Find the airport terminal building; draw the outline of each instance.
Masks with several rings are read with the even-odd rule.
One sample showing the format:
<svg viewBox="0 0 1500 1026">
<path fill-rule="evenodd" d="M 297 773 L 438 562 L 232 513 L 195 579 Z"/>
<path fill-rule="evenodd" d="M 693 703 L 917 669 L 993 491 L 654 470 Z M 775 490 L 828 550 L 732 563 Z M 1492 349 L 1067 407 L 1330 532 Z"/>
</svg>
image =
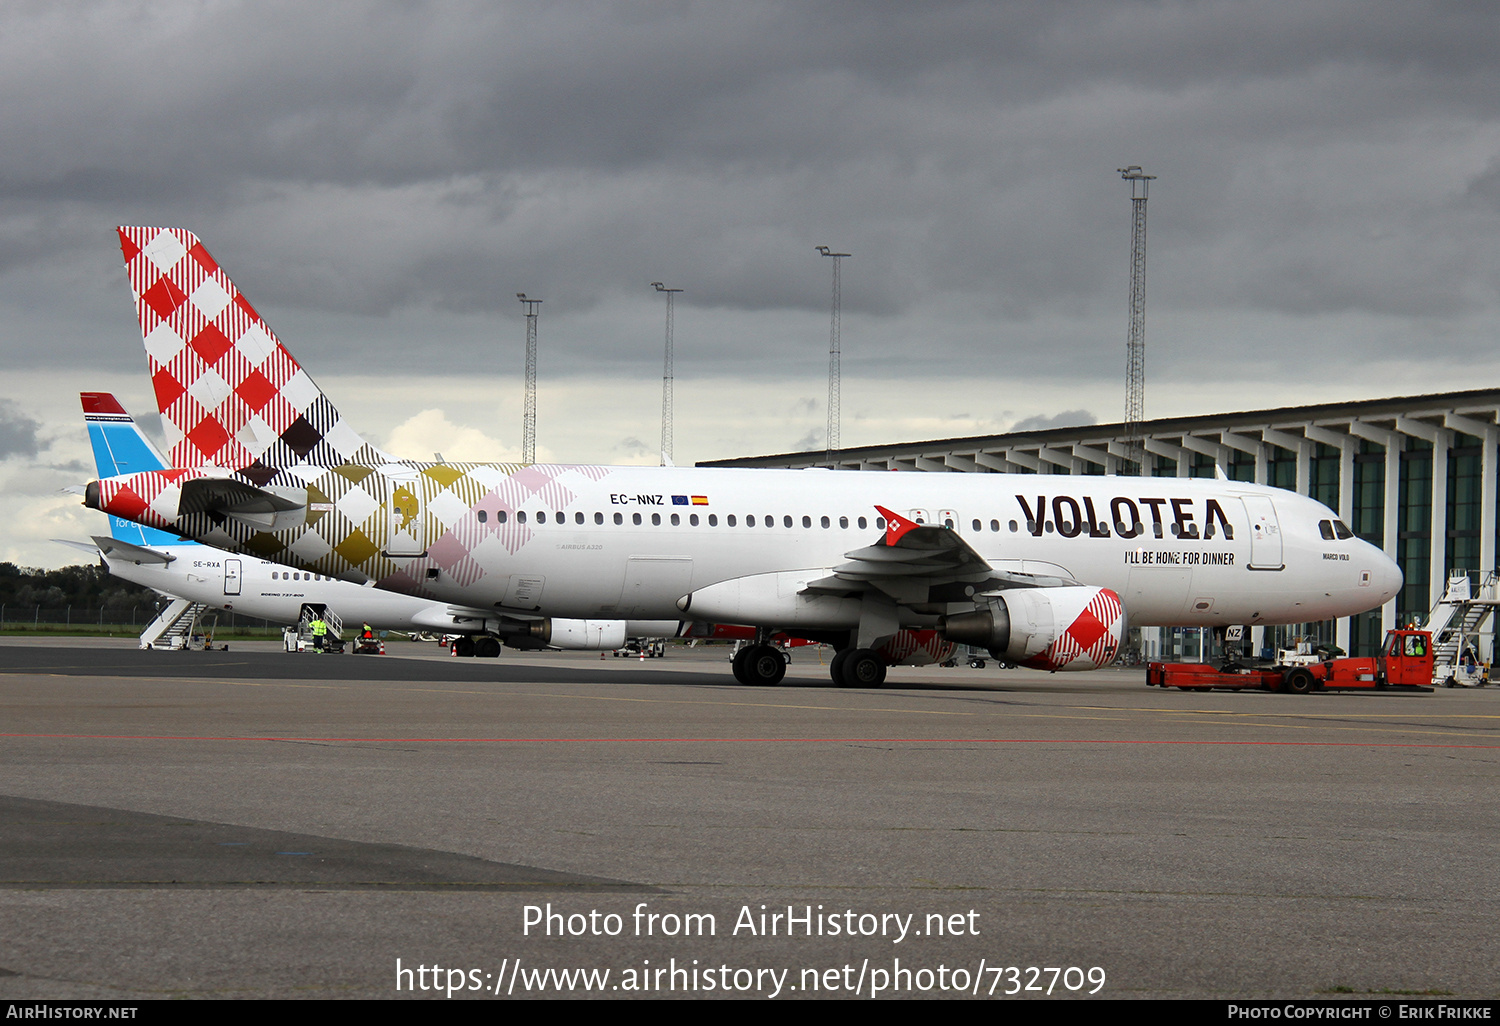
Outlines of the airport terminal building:
<svg viewBox="0 0 1500 1026">
<path fill-rule="evenodd" d="M 1379 610 L 1331 622 L 1275 629 L 1274 642 L 1298 635 L 1333 642 L 1353 654 L 1374 654 L 1388 628 L 1424 619 L 1443 592 L 1449 570 L 1467 570 L 1476 578 L 1497 567 L 1497 447 L 1500 443 L 1500 390 L 1478 390 L 1146 421 L 1139 428 L 1150 476 L 1215 477 L 1216 469 L 1232 480 L 1267 484 L 1308 495 L 1330 506 L 1355 533 L 1395 557 L 1406 578 L 1402 593 Z M 969 473 L 1117 474 L 1128 457 L 1123 423 L 874 446 L 836 451 L 833 464 L 837 469 Z M 710 461 L 699 466 L 804 468 L 830 465 L 825 451 Z M 1178 636 L 1143 637 L 1144 655 L 1193 655 Z"/>
</svg>

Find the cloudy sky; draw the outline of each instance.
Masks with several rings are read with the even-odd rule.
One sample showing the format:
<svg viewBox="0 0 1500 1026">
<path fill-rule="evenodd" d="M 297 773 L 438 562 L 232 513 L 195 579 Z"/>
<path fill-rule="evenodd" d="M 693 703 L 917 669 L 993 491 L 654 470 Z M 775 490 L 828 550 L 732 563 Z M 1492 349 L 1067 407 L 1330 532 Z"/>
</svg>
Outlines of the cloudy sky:
<svg viewBox="0 0 1500 1026">
<path fill-rule="evenodd" d="M 0 8 L 0 408 L 0 559 L 47 567 L 75 561 L 47 538 L 97 534 L 103 521 L 57 490 L 92 476 L 75 394 L 108 388 L 139 414 L 154 409 L 113 225 L 158 224 L 191 227 L 355 425 L 400 455 L 507 459 L 519 453 L 524 327 L 516 291 L 542 297 L 538 455 L 564 461 L 657 462 L 664 304 L 650 281 L 683 289 L 676 306 L 676 462 L 823 446 L 831 268 L 815 244 L 853 253 L 843 265 L 843 444 L 853 445 L 1122 418 L 1130 195 L 1115 169 L 1137 163 L 1151 173 L 1146 414 L 1151 417 L 1500 385 L 1500 13 L 1489 3 L 1352 0 L 864 2 L 573 3 L 12 3 Z"/>
</svg>

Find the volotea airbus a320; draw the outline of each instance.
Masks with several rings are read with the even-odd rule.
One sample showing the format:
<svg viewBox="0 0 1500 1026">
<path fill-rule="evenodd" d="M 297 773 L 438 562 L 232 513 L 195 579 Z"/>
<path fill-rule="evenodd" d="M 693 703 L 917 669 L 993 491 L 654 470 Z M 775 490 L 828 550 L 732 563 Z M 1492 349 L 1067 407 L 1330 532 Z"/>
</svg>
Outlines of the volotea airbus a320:
<svg viewBox="0 0 1500 1026">
<path fill-rule="evenodd" d="M 903 632 L 935 632 L 936 637 L 989 649 L 996 658 L 1044 670 L 1088 670 L 1109 664 L 1119 652 L 1127 624 L 1201 626 L 1309 622 L 1353 614 L 1381 604 L 1400 590 L 1401 571 L 1381 550 L 1353 536 L 1330 509 L 1309 498 L 1264 486 L 1206 479 L 502 464 L 409 461 L 384 453 L 355 432 L 191 232 L 128 226 L 118 232 L 169 447 L 170 468 L 106 478 L 87 486 L 86 505 L 133 521 L 310 572 L 488 612 L 484 629 L 499 636 L 554 619 L 685 619 L 752 627 L 758 639 L 735 658 L 735 676 L 744 683 L 777 684 L 786 664 L 766 640 L 775 632 L 829 642 L 838 650 L 831 674 L 838 685 L 879 685 Z"/>
</svg>

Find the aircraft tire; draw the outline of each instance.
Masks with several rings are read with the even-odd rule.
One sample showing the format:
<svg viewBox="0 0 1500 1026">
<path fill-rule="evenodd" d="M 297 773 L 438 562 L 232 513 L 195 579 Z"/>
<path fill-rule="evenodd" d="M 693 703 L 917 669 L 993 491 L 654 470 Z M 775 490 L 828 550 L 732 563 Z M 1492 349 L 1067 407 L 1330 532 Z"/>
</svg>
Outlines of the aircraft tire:
<svg viewBox="0 0 1500 1026">
<path fill-rule="evenodd" d="M 843 668 L 853 649 L 846 648 L 837 652 L 830 661 L 829 666 L 830 675 L 835 686 L 840 687 L 850 686 L 843 675 Z"/>
<path fill-rule="evenodd" d="M 752 653 L 746 660 L 747 674 L 755 685 L 773 686 L 781 683 L 785 676 L 787 664 L 780 651 L 770 645 L 755 645 L 746 650 Z"/>
<path fill-rule="evenodd" d="M 779 684 L 785 676 L 786 664 L 779 651 L 768 645 L 751 645 L 743 649 L 736 655 L 733 665 L 735 677 L 741 683 L 750 686 L 773 686 Z"/>
<path fill-rule="evenodd" d="M 749 674 L 746 664 L 746 658 L 751 646 L 747 646 L 734 654 L 732 661 L 732 670 L 736 681 L 747 686 L 755 683 L 749 678 Z"/>
<path fill-rule="evenodd" d="M 1316 682 L 1312 674 L 1304 669 L 1298 669 L 1287 675 L 1282 689 L 1293 694 L 1308 694 L 1316 688 Z"/>
<path fill-rule="evenodd" d="M 453 651 L 459 657 L 473 657 L 475 654 L 475 643 L 472 636 L 464 635 L 454 642 Z"/>
<path fill-rule="evenodd" d="M 475 655 L 484 658 L 495 658 L 501 655 L 501 645 L 497 638 L 485 636 L 478 639 L 475 643 Z"/>
<path fill-rule="evenodd" d="M 886 675 L 886 664 L 873 650 L 865 649 L 851 650 L 848 658 L 842 668 L 846 687 L 868 687 L 877 688 L 883 685 Z"/>
</svg>

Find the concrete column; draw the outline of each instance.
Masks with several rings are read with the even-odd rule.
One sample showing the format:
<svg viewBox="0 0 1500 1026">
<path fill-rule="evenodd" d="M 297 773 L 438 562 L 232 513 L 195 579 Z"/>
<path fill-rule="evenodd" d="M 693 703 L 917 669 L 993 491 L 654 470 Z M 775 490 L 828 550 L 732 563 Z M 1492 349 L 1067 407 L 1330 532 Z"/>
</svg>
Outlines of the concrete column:
<svg viewBox="0 0 1500 1026">
<path fill-rule="evenodd" d="M 1496 455 L 1499 429 L 1488 425 L 1481 437 L 1483 442 L 1481 478 L 1480 561 L 1481 576 L 1496 569 L 1496 554 L 1495 550 L 1497 490 Z M 1489 632 L 1482 637 L 1482 646 L 1486 649 L 1480 656 L 1493 664 L 1496 632 L 1500 629 L 1500 618 L 1492 618 Z"/>
<path fill-rule="evenodd" d="M 1429 610 L 1445 593 L 1447 573 L 1446 558 L 1446 536 L 1448 517 L 1447 486 L 1448 470 L 1448 452 L 1451 436 L 1449 430 L 1441 430 L 1436 433 L 1432 451 L 1432 485 L 1430 515 L 1431 525 L 1430 542 L 1429 589 Z"/>
<path fill-rule="evenodd" d="M 1485 572 L 1496 570 L 1497 480 L 1497 446 L 1500 442 L 1500 431 L 1493 425 L 1485 429 L 1482 440 L 1480 547 L 1480 571 Z"/>
<path fill-rule="evenodd" d="M 1399 518 L 1399 487 L 1401 436 L 1392 434 L 1385 445 L 1385 481 L 1383 515 L 1383 550 L 1393 559 L 1397 559 Z M 1396 627 L 1396 608 L 1397 598 L 1393 598 L 1382 607 L 1382 631 L 1388 631 Z"/>
<path fill-rule="evenodd" d="M 1354 473 L 1357 442 L 1352 438 L 1342 438 L 1339 444 L 1339 470 L 1338 511 L 1340 520 L 1347 525 L 1352 524 L 1354 501 Z M 1349 652 L 1352 634 L 1351 617 L 1345 617 L 1337 620 L 1335 644 Z"/>
</svg>

